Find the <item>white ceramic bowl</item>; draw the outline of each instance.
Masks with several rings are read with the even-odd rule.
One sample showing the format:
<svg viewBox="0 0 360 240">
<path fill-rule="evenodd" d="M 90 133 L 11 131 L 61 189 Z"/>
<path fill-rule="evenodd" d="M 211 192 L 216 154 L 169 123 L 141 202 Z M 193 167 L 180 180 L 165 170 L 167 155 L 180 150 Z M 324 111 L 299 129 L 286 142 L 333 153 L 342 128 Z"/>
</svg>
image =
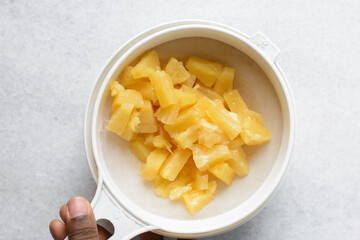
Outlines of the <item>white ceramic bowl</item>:
<svg viewBox="0 0 360 240">
<path fill-rule="evenodd" d="M 85 145 L 90 168 L 99 187 L 92 203 L 97 219 L 109 219 L 116 229 L 112 239 L 128 239 L 142 232 L 150 230 L 167 236 L 184 238 L 209 236 L 223 232 L 244 223 L 257 213 L 274 193 L 281 181 L 289 164 L 294 145 L 295 123 L 294 103 L 288 83 L 276 61 L 279 51 L 263 34 L 257 33 L 250 37 L 231 28 L 220 24 L 202 21 L 181 21 L 158 26 L 139 35 L 122 46 L 105 66 L 94 87 L 88 103 L 85 119 Z M 220 184 L 216 193 L 215 200 L 192 217 L 185 209 L 180 201 L 174 202 L 156 197 L 153 192 L 153 186 L 145 182 L 137 174 L 141 164 L 128 148 L 128 143 L 111 133 L 107 132 L 104 128 L 109 117 L 109 83 L 118 77 L 123 67 L 137 60 L 139 56 L 148 50 L 156 48 L 162 61 L 172 56 L 183 60 L 192 55 L 196 55 L 217 61 L 236 69 L 234 87 L 238 89 L 250 107 L 264 116 L 266 126 L 272 133 L 272 141 L 262 146 L 245 148 L 250 168 L 249 176 L 241 179 L 237 177 L 230 188 Z"/>
</svg>

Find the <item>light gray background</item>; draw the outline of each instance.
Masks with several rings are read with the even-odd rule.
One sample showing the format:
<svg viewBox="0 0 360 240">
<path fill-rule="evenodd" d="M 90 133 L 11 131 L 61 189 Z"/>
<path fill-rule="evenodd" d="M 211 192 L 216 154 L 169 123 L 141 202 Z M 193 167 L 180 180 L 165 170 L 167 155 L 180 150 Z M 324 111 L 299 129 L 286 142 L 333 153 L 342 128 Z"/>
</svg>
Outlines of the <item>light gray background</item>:
<svg viewBox="0 0 360 240">
<path fill-rule="evenodd" d="M 72 196 L 79 195 L 92 199 L 96 186 L 89 171 L 83 148 L 83 119 L 86 103 L 92 86 L 107 60 L 120 45 L 136 34 L 154 25 L 177 19 L 194 18 L 207 19 L 227 24 L 249 34 L 259 30 L 266 34 L 281 50 L 279 61 L 292 86 L 297 108 L 297 144 L 291 167 L 277 194 L 255 218 L 231 232 L 210 239 L 360 239 L 360 155 L 359 151 L 360 137 L 360 78 L 360 2 L 356 0 L 350 1 L 209 1 L 15 1 L 1 0 L 0 5 L 0 218 L 0 239 L 50 239 L 48 224 L 52 218 L 57 217 L 59 207 Z"/>
</svg>

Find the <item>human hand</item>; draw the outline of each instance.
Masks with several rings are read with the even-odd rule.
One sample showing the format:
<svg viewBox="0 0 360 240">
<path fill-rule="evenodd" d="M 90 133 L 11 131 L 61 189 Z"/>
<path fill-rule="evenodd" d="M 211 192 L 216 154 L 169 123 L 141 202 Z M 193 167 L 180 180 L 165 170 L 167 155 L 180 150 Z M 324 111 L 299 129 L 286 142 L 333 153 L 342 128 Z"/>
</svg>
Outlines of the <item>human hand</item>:
<svg viewBox="0 0 360 240">
<path fill-rule="evenodd" d="M 81 197 L 73 197 L 65 204 L 60 208 L 60 216 L 62 221 L 56 219 L 52 220 L 49 226 L 51 234 L 55 240 L 64 240 L 68 236 L 70 240 L 105 240 L 111 237 L 111 234 L 101 227 L 96 224 L 96 220 L 93 211 L 89 202 L 85 198 Z M 165 239 L 161 236 L 151 232 L 148 232 L 140 235 L 140 240 L 162 240 Z"/>
</svg>

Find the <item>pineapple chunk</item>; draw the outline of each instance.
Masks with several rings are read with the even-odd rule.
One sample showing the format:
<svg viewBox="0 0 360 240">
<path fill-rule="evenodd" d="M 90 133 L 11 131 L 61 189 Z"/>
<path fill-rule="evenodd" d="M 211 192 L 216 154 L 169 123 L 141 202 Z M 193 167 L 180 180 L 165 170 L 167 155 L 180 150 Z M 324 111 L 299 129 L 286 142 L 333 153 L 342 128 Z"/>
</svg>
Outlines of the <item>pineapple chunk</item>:
<svg viewBox="0 0 360 240">
<path fill-rule="evenodd" d="M 228 163 L 224 162 L 222 162 L 210 167 L 208 170 L 219 179 L 225 183 L 229 186 L 230 186 L 236 174 L 234 169 L 230 167 Z"/>
<path fill-rule="evenodd" d="M 245 116 L 249 117 L 254 121 L 263 126 L 264 124 L 264 120 L 261 114 L 258 113 L 251 110 L 246 110 L 243 114 L 243 116 Z"/>
<path fill-rule="evenodd" d="M 260 124 L 252 119 L 251 117 L 247 116 L 246 116 L 242 118 L 242 124 L 243 130 L 241 133 L 241 137 L 247 145 L 258 145 L 263 144 L 267 142 L 271 139 L 271 135 L 270 131 Z"/>
<path fill-rule="evenodd" d="M 147 79 L 134 79 L 132 73 L 133 68 L 132 66 L 128 66 L 126 67 L 125 67 L 120 75 L 119 80 L 120 83 L 126 88 L 127 88 L 131 85 L 133 85 L 145 80 Z"/>
<path fill-rule="evenodd" d="M 199 127 L 198 125 L 194 125 L 186 130 L 173 136 L 173 137 L 175 141 L 179 146 L 179 147 L 183 149 L 190 148 L 194 145 L 192 144 L 197 141 L 198 137 L 198 131 Z"/>
<path fill-rule="evenodd" d="M 138 126 L 140 121 L 139 120 L 139 112 L 135 111 L 133 111 L 131 115 L 128 123 L 126 127 L 121 135 L 121 136 L 124 140 L 129 141 L 133 139 L 136 135 L 136 132 L 138 132 Z"/>
<path fill-rule="evenodd" d="M 195 174 L 198 170 L 196 167 L 196 166 L 193 159 L 191 157 L 186 163 L 178 175 L 178 179 L 186 184 L 190 183 L 194 178 L 195 180 Z"/>
<path fill-rule="evenodd" d="M 165 183 L 160 184 L 154 188 L 156 189 L 154 190 L 155 194 L 156 195 L 163 198 L 168 198 L 169 196 L 169 190 L 167 184 L 167 183 L 163 182 Z"/>
<path fill-rule="evenodd" d="M 197 137 L 199 145 L 205 145 L 203 146 L 210 148 L 214 145 L 219 144 L 227 144 L 231 141 L 228 138 L 221 129 L 217 126 L 208 122 L 206 119 L 202 119 L 199 121 L 200 129 L 200 130 Z"/>
<path fill-rule="evenodd" d="M 215 180 L 214 181 L 210 181 L 208 184 L 208 191 L 212 193 L 213 194 L 215 194 L 216 188 L 217 188 L 217 184 Z"/>
<path fill-rule="evenodd" d="M 262 125 L 264 124 L 264 120 L 262 116 L 260 114 L 250 110 L 249 109 L 237 90 L 232 90 L 232 91 L 225 93 L 224 96 L 225 99 L 227 104 L 232 112 L 236 113 L 240 116 L 244 115 L 244 117 L 247 116 L 251 118 L 254 121 Z"/>
<path fill-rule="evenodd" d="M 208 97 L 204 96 L 203 95 L 200 99 L 199 98 L 197 102 L 194 107 L 196 109 L 197 109 L 200 114 L 201 117 L 203 118 L 207 117 L 206 115 L 206 111 L 208 108 L 210 104 L 210 99 Z"/>
<path fill-rule="evenodd" d="M 241 149 L 242 142 L 239 140 L 237 139 L 235 140 L 229 144 L 229 148 L 232 154 L 233 158 L 228 160 L 229 165 L 233 168 L 238 176 L 243 177 L 249 174 L 249 168 L 246 159 L 246 155 L 242 148 Z"/>
<path fill-rule="evenodd" d="M 130 142 L 129 146 L 132 151 L 136 156 L 139 159 L 144 162 L 146 162 L 146 160 L 149 155 L 153 150 L 154 148 L 145 144 L 145 140 L 144 137 L 138 137 L 136 138 Z"/>
<path fill-rule="evenodd" d="M 180 97 L 179 96 L 180 100 L 180 110 L 182 110 L 192 106 L 196 103 L 196 97 L 195 93 L 187 92 L 181 92 L 179 93 Z"/>
<path fill-rule="evenodd" d="M 197 171 L 195 180 L 194 181 L 193 185 L 193 189 L 198 190 L 207 190 L 208 188 L 209 183 L 208 182 L 208 175 L 206 174 L 204 174 L 199 171 Z"/>
<path fill-rule="evenodd" d="M 120 83 L 116 81 L 112 81 L 110 84 L 111 96 L 113 96 L 113 97 L 120 93 L 121 92 L 125 90 L 124 86 L 120 84 Z"/>
<path fill-rule="evenodd" d="M 183 92 L 190 93 L 194 94 L 196 97 L 196 99 L 200 99 L 200 98 L 204 97 L 204 95 L 200 90 L 199 92 L 198 88 L 191 88 L 185 85 L 182 85 L 181 89 Z M 195 87 L 196 87 L 200 85 L 196 85 Z"/>
<path fill-rule="evenodd" d="M 165 72 L 170 75 L 171 78 L 174 85 L 177 84 L 185 82 L 189 77 L 190 79 L 190 75 L 188 72 L 184 67 L 182 62 L 172 57 L 169 61 L 165 68 Z"/>
<path fill-rule="evenodd" d="M 126 127 L 121 135 L 122 138 L 127 141 L 130 141 L 135 138 L 137 134 L 131 130 L 131 129 L 128 124 L 127 127 Z"/>
<path fill-rule="evenodd" d="M 124 103 L 111 115 L 111 119 L 106 127 L 107 130 L 115 133 L 120 136 L 122 136 L 121 135 L 125 129 L 129 120 L 134 107 L 134 105 L 129 103 Z"/>
<path fill-rule="evenodd" d="M 176 120 L 177 117 L 179 113 L 180 108 L 179 104 L 175 104 L 165 108 L 159 107 L 157 111 L 155 113 L 155 117 L 160 121 L 165 124 L 173 124 Z"/>
<path fill-rule="evenodd" d="M 217 125 L 218 125 L 221 130 L 223 130 L 230 140 L 232 140 L 237 136 L 238 136 L 241 131 L 241 126 L 239 121 L 233 117 L 229 111 L 224 108 L 220 107 L 214 103 L 212 102 L 208 107 L 206 111 L 207 116 Z"/>
<path fill-rule="evenodd" d="M 153 145 L 157 148 L 165 148 L 170 152 L 172 152 L 171 147 L 172 147 L 171 143 L 168 142 L 163 135 L 158 135 L 153 138 Z"/>
<path fill-rule="evenodd" d="M 148 100 L 150 100 L 154 102 L 157 100 L 154 89 L 150 82 L 146 80 L 147 81 L 140 81 L 137 83 L 129 86 L 128 88 L 133 89 L 137 91 L 142 94 L 143 99 Z"/>
<path fill-rule="evenodd" d="M 133 78 L 137 79 L 146 77 L 150 77 L 151 74 L 156 71 L 160 70 L 160 62 L 157 54 L 154 50 L 145 54 L 141 59 L 131 71 Z"/>
<path fill-rule="evenodd" d="M 242 98 L 239 93 L 236 89 L 233 90 L 224 94 L 224 97 L 226 102 L 228 106 L 231 111 L 240 115 L 245 112 L 248 108 L 245 102 Z"/>
<path fill-rule="evenodd" d="M 184 131 L 196 124 L 199 118 L 199 113 L 194 107 L 187 109 L 179 113 L 178 117 L 175 122 L 171 125 L 165 125 L 164 127 L 166 131 L 171 135 L 169 136 L 173 136 L 176 134 Z"/>
<path fill-rule="evenodd" d="M 127 90 L 119 92 L 116 96 L 113 103 L 113 104 L 117 106 L 111 106 L 113 109 L 113 107 L 116 108 L 122 104 L 127 103 L 133 104 L 134 106 L 134 108 L 140 108 L 143 106 L 144 102 L 144 101 L 141 94 L 140 93 L 136 91 L 131 89 L 127 89 Z"/>
<path fill-rule="evenodd" d="M 154 179 L 155 179 L 156 176 L 164 161 L 165 161 L 169 154 L 169 152 L 165 150 L 161 149 L 155 149 L 155 150 L 151 152 L 147 158 L 146 163 L 143 164 L 139 173 L 139 175 L 143 176 L 143 178 L 150 181 Z"/>
<path fill-rule="evenodd" d="M 222 96 L 225 93 L 233 89 L 233 83 L 235 72 L 234 68 L 224 67 L 222 72 L 218 78 L 214 86 L 214 90 L 220 95 Z"/>
<path fill-rule="evenodd" d="M 173 154 L 168 157 L 159 172 L 162 177 L 171 181 L 174 181 L 177 176 L 191 155 L 191 151 L 189 150 L 184 150 L 177 148 L 173 153 Z"/>
<path fill-rule="evenodd" d="M 220 96 L 220 95 L 210 88 L 209 88 L 202 86 L 199 84 L 200 85 L 196 85 L 197 89 L 204 95 L 208 97 L 209 99 L 214 100 L 220 100 L 223 104 L 224 100 L 222 96 Z"/>
<path fill-rule="evenodd" d="M 199 145 L 194 145 L 193 150 L 192 148 L 193 154 L 193 158 L 197 168 L 201 171 L 203 171 L 207 170 L 210 166 L 222 161 L 225 161 L 232 158 L 232 155 L 227 145 L 216 145 L 211 148 L 207 148 L 203 146 Z"/>
<path fill-rule="evenodd" d="M 170 200 L 173 200 L 180 199 L 181 195 L 188 191 L 192 190 L 192 188 L 191 184 L 189 184 L 185 185 L 184 182 L 177 180 L 179 181 L 175 181 L 168 185 L 169 196 Z"/>
<path fill-rule="evenodd" d="M 153 142 L 155 137 L 154 134 L 143 134 L 143 135 L 145 138 L 144 144 L 148 146 L 153 146 Z"/>
<path fill-rule="evenodd" d="M 191 190 L 182 194 L 181 198 L 187 210 L 193 215 L 204 207 L 211 202 L 214 198 L 214 194 L 209 191 L 205 190 Z"/>
<path fill-rule="evenodd" d="M 157 131 L 158 127 L 156 121 L 151 103 L 149 100 L 145 100 L 143 106 L 140 110 L 139 121 L 140 119 L 139 128 L 139 133 L 153 133 Z"/>
<path fill-rule="evenodd" d="M 190 73 L 189 74 L 189 78 L 187 79 L 186 80 L 183 84 L 191 88 L 192 88 L 196 80 L 196 76 L 194 74 Z"/>
<path fill-rule="evenodd" d="M 168 106 L 176 104 L 178 102 L 172 82 L 170 76 L 166 73 L 162 71 L 155 71 L 150 75 L 150 79 L 151 83 L 154 88 L 156 96 L 159 101 L 161 107 L 165 108 Z"/>
<path fill-rule="evenodd" d="M 193 74 L 202 82 L 207 86 L 210 87 L 213 85 L 221 73 L 222 71 L 222 65 L 218 63 L 213 62 L 197 57 L 190 57 L 186 63 L 186 68 Z"/>
</svg>

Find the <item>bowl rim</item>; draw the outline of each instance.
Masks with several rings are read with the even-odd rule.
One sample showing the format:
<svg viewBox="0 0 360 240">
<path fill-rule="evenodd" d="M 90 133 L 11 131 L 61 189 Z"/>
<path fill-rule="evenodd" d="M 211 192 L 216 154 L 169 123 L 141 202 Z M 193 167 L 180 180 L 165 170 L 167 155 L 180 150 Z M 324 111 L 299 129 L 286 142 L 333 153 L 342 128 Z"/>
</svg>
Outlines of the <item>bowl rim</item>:
<svg viewBox="0 0 360 240">
<path fill-rule="evenodd" d="M 94 122 L 99 109 L 93 109 L 99 106 L 99 102 L 103 93 L 107 77 L 111 76 L 111 70 L 115 68 L 116 63 L 121 62 L 119 57 L 123 52 L 129 54 L 130 50 L 135 48 L 144 41 L 148 41 L 150 37 L 156 37 L 156 34 L 164 34 L 168 33 L 170 29 L 192 28 L 196 27 L 205 28 L 217 31 L 223 34 L 231 34 L 250 47 L 262 57 L 275 73 L 283 91 L 286 99 L 286 103 L 289 113 L 289 131 L 288 144 L 285 156 L 285 160 L 279 173 L 272 187 L 266 196 L 260 200 L 258 204 L 253 204 L 254 208 L 244 217 L 236 218 L 236 220 L 219 222 L 216 226 L 208 226 L 199 231 L 199 229 L 178 229 L 175 231 L 168 229 L 158 230 L 161 234 L 178 236 L 182 234 L 199 237 L 219 233 L 232 228 L 247 221 L 263 208 L 265 204 L 274 193 L 283 178 L 285 173 L 288 168 L 294 147 L 295 139 L 295 108 L 293 99 L 289 84 L 286 78 L 277 62 L 272 61 L 251 43 L 248 36 L 228 26 L 208 21 L 190 20 L 178 21 L 160 25 L 144 32 L 131 39 L 117 50 L 106 64 L 98 78 L 94 86 L 86 108 L 84 130 L 85 149 L 89 165 L 95 181 L 97 180 L 99 171 L 105 172 L 94 156 L 98 155 L 97 149 L 93 146 L 95 137 Z M 115 192 L 109 181 L 110 176 L 104 175 L 104 184 L 109 188 L 111 193 L 118 203 L 138 219 L 143 222 L 148 223 L 148 221 L 144 221 L 145 217 L 137 215 L 132 207 L 123 198 L 113 193 Z M 89 132 L 89 125 L 93 131 Z M 235 209 L 228 211 L 233 213 Z M 92 139 L 90 146 L 89 139 Z M 226 213 L 219 215 L 220 217 Z M 262 185 L 267 181 L 265 180 Z M 217 218 L 218 216 L 212 217 Z"/>
</svg>

